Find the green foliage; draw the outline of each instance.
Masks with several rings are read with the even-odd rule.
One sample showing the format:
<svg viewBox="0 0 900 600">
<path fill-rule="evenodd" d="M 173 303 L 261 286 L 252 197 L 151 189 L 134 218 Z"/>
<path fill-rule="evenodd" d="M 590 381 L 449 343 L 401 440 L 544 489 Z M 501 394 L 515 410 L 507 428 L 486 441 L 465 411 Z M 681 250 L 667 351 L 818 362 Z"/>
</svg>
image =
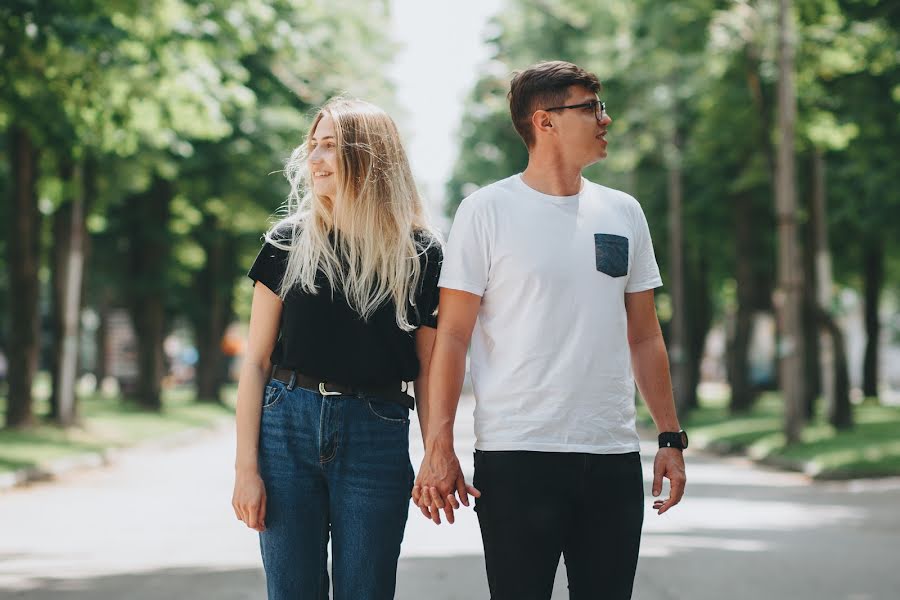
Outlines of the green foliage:
<svg viewBox="0 0 900 600">
<path fill-rule="evenodd" d="M 726 397 L 703 397 L 700 408 L 691 413 L 683 423 L 696 446 L 724 452 L 746 452 L 753 458 L 801 470 L 818 479 L 826 479 L 897 475 L 900 471 L 900 444 L 895 433 L 900 425 L 900 408 L 864 404 L 854 408 L 855 427 L 848 431 L 837 431 L 827 423 L 824 415 L 818 414 L 803 430 L 801 443 L 785 446 L 783 432 L 783 400 L 776 394 L 764 394 L 754 408 L 746 414 L 733 415 L 729 411 Z M 639 419 L 644 426 L 653 427 L 653 421 L 642 404 L 639 408 Z"/>
<path fill-rule="evenodd" d="M 97 393 L 81 396 L 79 406 L 83 422 L 80 428 L 65 429 L 52 425 L 41 425 L 28 430 L 0 429 L 0 473 L 26 468 L 39 468 L 56 460 L 132 446 L 148 440 L 164 438 L 191 430 L 213 428 L 233 419 L 236 390 L 232 387 L 225 391 L 226 404 L 196 403 L 190 390 L 172 389 L 164 392 L 163 413 L 147 413 L 131 403 Z M 36 383 L 38 411 L 44 412 L 50 384 L 41 376 Z M 6 398 L 0 396 L 0 409 L 4 408 Z"/>
<path fill-rule="evenodd" d="M 0 5 L 0 128 L 24 126 L 41 151 L 40 191 L 42 212 L 49 215 L 80 190 L 60 179 L 63 165 L 91 166 L 92 177 L 86 182 L 87 226 L 91 239 L 85 274 L 85 304 L 122 306 L 130 295 L 163 299 L 171 319 L 188 316 L 195 324 L 204 318 L 204 306 L 197 301 L 197 285 L 228 290 L 250 288 L 243 276 L 259 246 L 261 234 L 287 194 L 287 184 L 280 171 L 287 156 L 302 140 L 315 108 L 333 95 L 346 92 L 394 109 L 393 90 L 385 74 L 395 46 L 385 35 L 389 29 L 387 5 L 383 0 L 230 0 L 138 2 L 134 0 L 84 0 L 62 3 L 15 0 Z M 211 247 L 226 248 L 225 260 L 211 273 L 207 252 Z M 242 298 L 235 316 L 233 301 L 225 302 L 226 318 L 249 316 Z M 6 159 L 0 170 L 0 185 L 7 191 Z M 44 240 L 44 252 L 56 243 L 48 233 Z"/>
<path fill-rule="evenodd" d="M 679 162 L 684 174 L 684 222 L 688 265 L 703 257 L 721 310 L 727 305 L 737 260 L 750 260 L 760 282 L 773 279 L 775 247 L 772 186 L 777 30 L 776 0 L 693 0 L 675 3 L 561 0 L 553 3 L 531 0 L 508 3 L 494 23 L 494 59 L 471 93 L 461 132 L 461 149 L 448 186 L 448 211 L 451 215 L 462 198 L 476 188 L 523 169 L 528 158 L 509 121 L 505 98 L 511 73 L 541 59 L 570 60 L 600 75 L 611 118 L 609 158 L 585 173 L 590 178 L 634 194 L 642 204 L 650 222 L 662 268 L 667 270 L 666 171 Z M 799 166 L 815 150 L 826 153 L 829 211 L 837 277 L 844 284 L 858 284 L 860 240 L 867 235 L 882 236 L 894 256 L 900 236 L 900 197 L 892 190 L 900 174 L 896 157 L 900 152 L 900 79 L 897 11 L 866 1 L 806 0 L 795 3 L 799 23 L 797 59 Z M 738 257 L 734 253 L 734 202 L 748 202 L 758 231 L 755 255 Z M 801 168 L 797 185 L 802 196 L 811 193 L 810 174 Z"/>
</svg>

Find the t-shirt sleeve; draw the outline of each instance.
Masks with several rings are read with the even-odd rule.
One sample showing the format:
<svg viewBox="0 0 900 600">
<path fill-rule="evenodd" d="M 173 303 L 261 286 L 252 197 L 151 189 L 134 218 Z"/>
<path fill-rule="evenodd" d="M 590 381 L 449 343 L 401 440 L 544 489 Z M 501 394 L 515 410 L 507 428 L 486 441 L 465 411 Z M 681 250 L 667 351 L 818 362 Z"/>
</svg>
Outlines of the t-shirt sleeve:
<svg viewBox="0 0 900 600">
<path fill-rule="evenodd" d="M 444 260 L 439 283 L 439 287 L 459 290 L 483 296 L 487 288 L 491 261 L 491 246 L 489 232 L 489 225 L 483 210 L 479 210 L 479 204 L 471 196 L 462 202 L 456 213 L 444 252 Z"/>
<path fill-rule="evenodd" d="M 277 294 L 286 268 L 287 252 L 272 245 L 266 241 L 259 252 L 247 276 L 255 282 L 261 282 L 272 291 Z"/>
<path fill-rule="evenodd" d="M 422 273 L 422 284 L 417 302 L 417 307 L 420 317 L 420 325 L 437 329 L 438 318 L 436 314 L 439 302 L 439 292 L 438 283 L 441 271 L 443 259 L 443 252 L 440 245 L 436 243 L 427 249 L 424 258 L 425 262 Z"/>
<path fill-rule="evenodd" d="M 639 204 L 635 201 L 634 230 L 634 261 L 625 291 L 627 293 L 634 293 L 656 288 L 663 285 L 655 255 L 648 224 L 644 213 Z"/>
</svg>

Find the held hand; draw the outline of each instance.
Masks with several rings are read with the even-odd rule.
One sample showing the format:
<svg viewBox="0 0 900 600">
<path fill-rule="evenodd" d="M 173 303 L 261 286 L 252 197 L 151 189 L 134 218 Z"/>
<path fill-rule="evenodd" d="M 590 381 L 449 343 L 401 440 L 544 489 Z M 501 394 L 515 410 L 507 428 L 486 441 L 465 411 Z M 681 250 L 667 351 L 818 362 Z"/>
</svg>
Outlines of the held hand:
<svg viewBox="0 0 900 600">
<path fill-rule="evenodd" d="M 265 531 L 266 501 L 266 494 L 263 482 L 257 471 L 239 471 L 236 475 L 232 504 L 236 517 L 243 522 L 250 528 L 260 532 Z"/>
<path fill-rule="evenodd" d="M 412 494 L 412 498 L 423 514 L 437 524 L 441 524 L 440 511 L 444 511 L 447 521 L 451 524 L 455 523 L 454 510 L 460 509 L 460 500 L 464 506 L 469 506 L 468 496 L 480 497 L 480 492 L 472 486 L 466 484 L 458 459 L 452 450 L 432 450 L 426 451 Z"/>
<path fill-rule="evenodd" d="M 653 508 L 660 515 L 680 502 L 684 493 L 686 482 L 685 467 L 682 450 L 674 448 L 660 448 L 657 453 L 654 464 L 654 477 L 651 494 L 655 497 L 661 495 L 664 477 L 670 479 L 670 497 L 664 500 L 660 499 L 654 501 Z"/>
</svg>

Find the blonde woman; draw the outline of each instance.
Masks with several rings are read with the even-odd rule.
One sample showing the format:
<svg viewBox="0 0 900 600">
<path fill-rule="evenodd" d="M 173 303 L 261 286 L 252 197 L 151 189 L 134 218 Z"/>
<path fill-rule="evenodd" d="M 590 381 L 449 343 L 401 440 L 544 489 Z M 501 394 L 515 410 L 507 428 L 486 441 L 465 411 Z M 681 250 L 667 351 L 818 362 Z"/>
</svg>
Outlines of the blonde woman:
<svg viewBox="0 0 900 600">
<path fill-rule="evenodd" d="M 238 388 L 236 476 L 233 505 L 237 517 L 259 533 L 269 599 L 328 599 L 327 544 L 331 539 L 334 600 L 393 599 L 398 559 L 414 477 L 408 453 L 409 410 L 415 406 L 406 385 L 413 380 L 421 423 L 427 418 L 426 376 L 436 328 L 437 284 L 442 256 L 437 236 L 429 228 L 395 124 L 384 111 L 366 102 L 338 98 L 327 102 L 314 119 L 305 143 L 292 153 L 285 172 L 291 184 L 287 216 L 265 234 L 265 243 L 248 275 L 254 282 L 248 346 Z"/>
</svg>

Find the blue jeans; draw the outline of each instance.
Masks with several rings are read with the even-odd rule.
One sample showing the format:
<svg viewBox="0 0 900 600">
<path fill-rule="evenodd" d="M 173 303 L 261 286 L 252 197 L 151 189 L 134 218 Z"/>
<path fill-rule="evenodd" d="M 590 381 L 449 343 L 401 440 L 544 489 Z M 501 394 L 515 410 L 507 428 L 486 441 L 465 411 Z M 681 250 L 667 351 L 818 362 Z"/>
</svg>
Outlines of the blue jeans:
<svg viewBox="0 0 900 600">
<path fill-rule="evenodd" d="M 259 468 L 267 492 L 266 530 L 259 535 L 269 600 L 328 600 L 327 546 L 330 534 L 332 545 L 333 600 L 388 600 L 394 597 L 398 557 L 406 523 L 414 475 L 408 452 L 409 409 L 371 397 L 324 396 L 303 388 L 288 389 L 284 383 L 272 379 L 265 389 L 259 444 Z"/>
</svg>

